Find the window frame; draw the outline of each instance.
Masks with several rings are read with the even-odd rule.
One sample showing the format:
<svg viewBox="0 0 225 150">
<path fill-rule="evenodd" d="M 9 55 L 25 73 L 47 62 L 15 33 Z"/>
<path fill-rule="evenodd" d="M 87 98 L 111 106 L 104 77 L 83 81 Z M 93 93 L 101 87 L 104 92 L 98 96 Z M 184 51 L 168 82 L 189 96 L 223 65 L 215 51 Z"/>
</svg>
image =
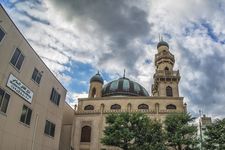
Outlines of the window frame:
<svg viewBox="0 0 225 150">
<path fill-rule="evenodd" d="M 7 113 L 7 111 L 9 104 L 11 96 L 6 90 L 0 87 L 0 91 L 1 89 L 3 91 L 3 95 L 0 101 L 0 113 L 5 114 Z M 3 107 L 5 101 L 5 97 L 7 94 L 8 97 L 6 105 L 6 108 L 4 108 Z M 4 109 L 5 111 L 2 110 Z"/>
<path fill-rule="evenodd" d="M 30 126 L 31 123 L 32 113 L 33 112 L 32 109 L 25 105 L 23 105 L 22 110 L 21 117 L 20 118 L 20 122 L 29 126 Z M 25 117 L 23 121 L 22 118 L 24 107 L 25 109 L 26 113 L 25 111 Z M 30 111 L 30 116 L 29 114 Z"/>
<path fill-rule="evenodd" d="M 84 108 L 84 110 L 94 110 L 94 106 L 92 105 L 86 105 Z"/>
<path fill-rule="evenodd" d="M 173 97 L 173 88 L 171 86 L 167 86 L 166 89 L 166 96 L 169 97 Z"/>
<path fill-rule="evenodd" d="M 111 105 L 110 109 L 113 110 L 121 110 L 121 105 L 117 104 L 112 104 L 114 105 Z M 117 108 L 115 107 L 119 106 L 119 108 Z M 114 106 L 115 108 L 113 108 Z"/>
<path fill-rule="evenodd" d="M 169 110 L 176 110 L 177 109 L 176 105 L 172 104 L 168 104 L 167 106 L 166 104 L 166 109 Z"/>
<path fill-rule="evenodd" d="M 86 126 L 82 126 L 81 131 L 80 142 L 91 143 L 91 137 L 92 133 L 91 135 L 92 131 L 92 127 L 88 125 L 84 125 Z M 83 129 L 88 128 L 85 130 Z M 88 132 L 88 136 L 87 134 Z"/>
<path fill-rule="evenodd" d="M 56 90 L 55 89 L 53 86 L 52 91 L 50 97 L 50 101 L 56 105 L 59 106 L 61 97 L 61 93 L 60 95 L 59 92 Z M 57 99 L 56 100 L 56 98 L 57 98 Z"/>
<path fill-rule="evenodd" d="M 142 103 L 143 104 L 139 104 L 138 107 L 139 110 L 149 110 L 149 105 Z M 141 107 L 142 107 L 142 108 L 141 109 Z M 143 108 L 144 107 L 146 108 Z"/>
<path fill-rule="evenodd" d="M 37 68 L 34 68 L 31 78 L 36 83 L 39 85 L 41 81 L 42 78 L 42 73 L 41 73 L 42 72 L 37 69 Z M 35 73 L 35 71 L 38 73 L 34 74 Z M 39 77 L 39 78 L 38 77 Z M 39 80 L 38 80 L 39 79 Z"/>
<path fill-rule="evenodd" d="M 53 138 L 54 138 L 56 129 L 56 124 L 48 120 L 46 120 L 45 123 L 44 134 L 49 136 Z M 49 125 L 47 128 L 47 123 Z"/>
<path fill-rule="evenodd" d="M 0 29 L 4 34 L 3 38 L 0 40 L 0 44 L 1 44 L 3 40 L 4 40 L 6 36 L 6 31 L 2 28 L 4 27 L 0 26 Z"/>
<path fill-rule="evenodd" d="M 16 47 L 12 55 L 10 60 L 10 64 L 18 71 L 20 71 L 24 62 L 25 58 L 25 56 L 21 50 L 17 47 L 17 49 Z M 15 58 L 16 60 L 14 65 L 13 58 L 15 54 L 18 49 L 19 53 L 18 56 L 15 56 L 16 57 L 18 58 Z M 17 66 L 19 61 L 20 61 L 21 56 L 23 56 L 23 59 L 20 66 L 19 67 Z"/>
</svg>

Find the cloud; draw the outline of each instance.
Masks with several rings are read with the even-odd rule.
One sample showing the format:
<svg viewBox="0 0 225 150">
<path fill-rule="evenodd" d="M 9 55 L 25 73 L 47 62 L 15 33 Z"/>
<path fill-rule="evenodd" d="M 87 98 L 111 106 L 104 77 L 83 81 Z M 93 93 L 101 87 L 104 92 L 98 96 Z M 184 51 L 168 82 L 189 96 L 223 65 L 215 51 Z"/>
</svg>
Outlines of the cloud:
<svg viewBox="0 0 225 150">
<path fill-rule="evenodd" d="M 134 5 L 129 4 L 129 1 L 106 1 L 98 0 L 94 1 L 88 0 L 79 0 L 75 1 L 71 0 L 62 1 L 58 0 L 51 1 L 51 2 L 60 14 L 64 14 L 66 18 L 78 28 L 90 34 L 94 41 L 98 46 L 93 48 L 97 50 L 92 54 L 97 57 L 96 62 L 95 60 L 96 65 L 109 71 L 121 71 L 121 69 L 126 68 L 130 69 L 131 67 L 135 66 L 135 64 L 140 57 L 144 56 L 145 52 L 141 45 L 143 44 L 143 41 L 147 36 L 150 31 L 150 25 L 147 20 L 147 13 L 143 10 L 139 8 Z M 118 66 L 122 66 L 123 68 L 118 69 Z M 137 69 L 133 68 L 133 73 Z M 102 43 L 104 46 L 100 46 Z"/>
<path fill-rule="evenodd" d="M 186 102 L 188 102 L 188 109 L 195 117 L 200 109 L 212 116 L 224 116 L 224 109 L 225 105 L 223 97 L 225 96 L 225 56 L 225 30 L 224 26 L 225 2 L 221 0 L 209 1 L 211 0 L 161 0 L 153 1 L 142 0 L 138 1 L 132 0 L 116 0 L 112 1 L 98 0 L 56 0 L 34 1 L 22 1 L 10 2 L 6 4 L 7 10 L 22 32 L 40 56 L 60 79 L 62 79 L 69 91 L 68 101 L 74 104 L 75 95 L 82 96 L 87 96 L 87 90 L 85 93 L 83 89 L 88 89 L 88 85 L 84 88 L 85 79 L 90 78 L 91 74 L 98 70 L 102 72 L 107 82 L 122 75 L 125 68 L 127 77 L 138 82 L 142 85 L 150 92 L 151 83 L 153 83 L 153 75 L 155 71 L 154 60 L 154 56 L 157 52 L 156 47 L 158 39 L 158 33 L 163 34 L 164 38 L 170 45 L 170 50 L 175 56 L 176 60 L 174 68 L 175 70 L 179 69 L 181 74 L 180 89 L 180 96 L 184 96 Z M 83 85 L 81 90 L 77 93 L 76 85 Z M 82 64 L 87 67 L 73 67 L 77 65 L 82 66 Z M 83 75 L 78 75 L 80 71 Z"/>
</svg>

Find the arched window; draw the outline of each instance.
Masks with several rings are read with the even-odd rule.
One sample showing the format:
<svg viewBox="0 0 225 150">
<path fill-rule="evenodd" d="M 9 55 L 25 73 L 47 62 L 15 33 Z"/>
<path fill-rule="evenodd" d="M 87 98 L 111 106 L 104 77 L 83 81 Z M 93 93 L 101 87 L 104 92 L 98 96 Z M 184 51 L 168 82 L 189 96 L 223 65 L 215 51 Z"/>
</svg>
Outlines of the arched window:
<svg viewBox="0 0 225 150">
<path fill-rule="evenodd" d="M 80 142 L 91 142 L 91 127 L 89 126 L 84 126 L 83 128 L 82 126 L 81 134 L 81 138 Z"/>
<path fill-rule="evenodd" d="M 171 96 L 172 98 L 173 94 L 172 89 L 170 86 L 167 86 L 166 89 L 166 96 Z"/>
<path fill-rule="evenodd" d="M 111 109 L 121 109 L 121 106 L 117 104 L 115 104 L 111 106 Z"/>
<path fill-rule="evenodd" d="M 176 109 L 176 106 L 172 104 L 170 104 L 166 106 L 166 109 Z"/>
<path fill-rule="evenodd" d="M 88 105 L 84 107 L 84 110 L 94 110 L 94 106 L 92 105 Z"/>
<path fill-rule="evenodd" d="M 94 88 L 93 87 L 91 96 L 94 98 L 96 97 L 96 88 Z"/>
<path fill-rule="evenodd" d="M 138 104 L 138 109 L 149 109 L 149 106 L 145 104 L 140 104 L 139 106 Z"/>
<path fill-rule="evenodd" d="M 166 71 L 169 71 L 169 68 L 167 67 L 166 66 L 164 70 Z"/>
</svg>

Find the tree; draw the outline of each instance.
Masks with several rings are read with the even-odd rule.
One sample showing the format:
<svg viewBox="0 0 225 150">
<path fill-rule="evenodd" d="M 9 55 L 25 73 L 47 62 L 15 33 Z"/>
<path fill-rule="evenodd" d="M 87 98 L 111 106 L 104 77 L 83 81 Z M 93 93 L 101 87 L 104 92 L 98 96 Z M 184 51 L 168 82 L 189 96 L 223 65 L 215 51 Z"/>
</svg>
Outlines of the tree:
<svg viewBox="0 0 225 150">
<path fill-rule="evenodd" d="M 193 118 L 192 118 L 190 114 L 184 113 L 175 113 L 168 115 L 165 120 L 165 127 L 167 143 L 165 144 L 169 147 L 171 147 L 176 150 L 191 150 L 196 149 L 198 143 L 197 134 L 197 127 L 193 125 L 190 125 L 190 123 L 195 119 Z"/>
<path fill-rule="evenodd" d="M 213 123 L 210 125 L 206 126 L 206 130 L 204 134 L 204 143 L 203 145 L 205 149 L 210 150 L 224 150 L 225 148 L 225 118 L 221 120 L 218 119 Z"/>
<path fill-rule="evenodd" d="M 118 114 L 111 114 L 106 117 L 106 121 L 107 125 L 105 128 L 104 132 L 104 136 L 101 140 L 102 143 L 106 145 L 115 146 L 119 147 L 125 150 L 134 150 L 138 149 L 145 150 L 165 150 L 161 125 L 160 123 L 155 121 L 151 121 L 145 114 L 141 113 L 122 113 Z"/>
</svg>

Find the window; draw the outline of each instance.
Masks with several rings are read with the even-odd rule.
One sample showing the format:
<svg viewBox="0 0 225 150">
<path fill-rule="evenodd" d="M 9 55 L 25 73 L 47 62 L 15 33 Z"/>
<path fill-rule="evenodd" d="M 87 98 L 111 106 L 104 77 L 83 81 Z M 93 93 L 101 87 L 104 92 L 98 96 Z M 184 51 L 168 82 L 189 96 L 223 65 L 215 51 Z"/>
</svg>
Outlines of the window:
<svg viewBox="0 0 225 150">
<path fill-rule="evenodd" d="M 117 104 L 115 104 L 111 106 L 111 109 L 121 109 L 121 106 Z"/>
<path fill-rule="evenodd" d="M 9 101 L 10 97 L 10 95 L 6 93 L 3 89 L 0 88 L 0 110 L 1 112 L 6 113 Z"/>
<path fill-rule="evenodd" d="M 22 113 L 20 119 L 20 121 L 28 125 L 30 125 L 31 116 L 32 114 L 32 110 L 26 106 L 24 105 L 23 104 Z"/>
<path fill-rule="evenodd" d="M 172 89 L 170 86 L 167 86 L 166 89 L 166 96 L 171 96 L 172 98 L 173 94 Z"/>
<path fill-rule="evenodd" d="M 89 126 L 84 126 L 83 128 L 82 126 L 81 134 L 81 138 L 80 142 L 91 142 L 91 127 Z"/>
<path fill-rule="evenodd" d="M 55 124 L 47 120 L 46 121 L 44 133 L 50 136 L 54 137 L 55 131 Z"/>
<path fill-rule="evenodd" d="M 149 109 L 149 106 L 145 104 L 140 104 L 138 107 L 138 109 Z"/>
<path fill-rule="evenodd" d="M 176 106 L 172 104 L 170 104 L 166 106 L 166 109 L 176 109 Z"/>
<path fill-rule="evenodd" d="M 84 110 L 94 110 L 94 106 L 90 105 L 88 105 L 84 107 Z"/>
<path fill-rule="evenodd" d="M 0 26 L 0 43 L 2 41 L 5 35 L 5 33 L 1 28 Z"/>
<path fill-rule="evenodd" d="M 12 59 L 11 57 L 11 61 L 10 61 L 12 65 L 14 65 L 19 71 L 21 67 L 24 59 L 24 56 L 18 48 L 17 48 L 14 53 Z"/>
<path fill-rule="evenodd" d="M 59 105 L 61 95 L 60 97 L 60 95 L 53 87 L 51 95 L 50 100 L 57 105 Z"/>
<path fill-rule="evenodd" d="M 32 77 L 33 81 L 34 81 L 39 84 L 40 84 L 40 83 L 42 76 L 41 72 L 40 72 L 35 68 L 33 72 Z"/>
<path fill-rule="evenodd" d="M 165 67 L 165 71 L 169 71 L 169 68 L 167 67 Z"/>
<path fill-rule="evenodd" d="M 92 97 L 95 98 L 96 96 L 96 88 L 93 88 L 92 91 Z"/>
</svg>

